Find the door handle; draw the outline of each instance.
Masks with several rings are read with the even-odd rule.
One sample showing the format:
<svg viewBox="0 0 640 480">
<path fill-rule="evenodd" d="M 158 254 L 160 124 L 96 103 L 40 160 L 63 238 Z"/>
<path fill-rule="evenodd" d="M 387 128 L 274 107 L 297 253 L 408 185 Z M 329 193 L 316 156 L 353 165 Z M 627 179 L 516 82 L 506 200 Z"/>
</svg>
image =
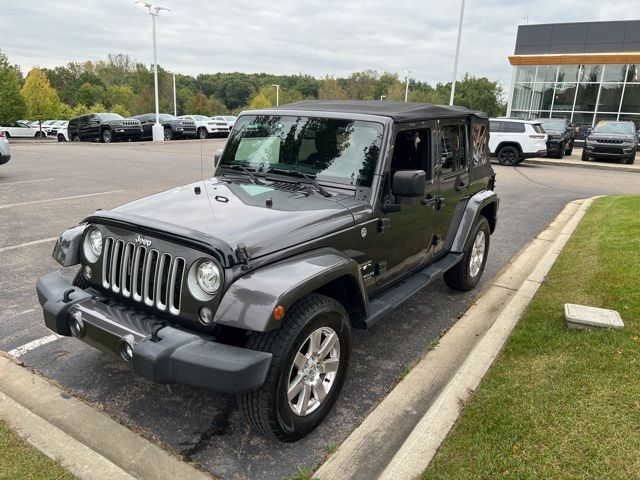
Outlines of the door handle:
<svg viewBox="0 0 640 480">
<path fill-rule="evenodd" d="M 469 185 L 464 183 L 465 182 L 461 181 L 456 185 L 455 190 L 458 192 L 465 190 L 469 189 Z"/>
</svg>

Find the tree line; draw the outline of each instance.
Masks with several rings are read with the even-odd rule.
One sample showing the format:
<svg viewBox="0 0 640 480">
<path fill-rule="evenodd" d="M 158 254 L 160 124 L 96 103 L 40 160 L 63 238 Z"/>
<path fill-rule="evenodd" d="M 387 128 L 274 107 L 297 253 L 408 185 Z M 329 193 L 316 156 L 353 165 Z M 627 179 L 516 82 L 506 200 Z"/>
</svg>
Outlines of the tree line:
<svg viewBox="0 0 640 480">
<path fill-rule="evenodd" d="M 92 111 L 111 111 L 126 116 L 154 112 L 153 69 L 123 54 L 109 54 L 106 60 L 75 62 L 53 68 L 33 68 L 25 77 L 19 67 L 10 63 L 8 58 L 0 50 L 0 125 L 10 124 L 20 119 L 38 120 L 65 119 Z M 379 99 L 403 101 L 405 93 L 405 81 L 397 73 L 366 70 L 344 77 L 332 77 L 316 78 L 309 75 L 276 75 L 264 73 L 223 73 L 191 75 L 175 74 L 177 114 L 221 115 L 235 113 L 247 108 L 262 108 L 276 105 L 276 92 L 273 84 L 280 84 L 280 104 L 307 99 Z M 467 74 L 456 85 L 455 104 L 486 112 L 491 116 L 503 115 L 506 110 L 502 86 L 497 82 Z M 408 101 L 448 105 L 452 83 L 438 83 L 434 86 L 410 78 Z M 159 104 L 162 112 L 173 113 L 173 75 L 158 65 Z"/>
</svg>

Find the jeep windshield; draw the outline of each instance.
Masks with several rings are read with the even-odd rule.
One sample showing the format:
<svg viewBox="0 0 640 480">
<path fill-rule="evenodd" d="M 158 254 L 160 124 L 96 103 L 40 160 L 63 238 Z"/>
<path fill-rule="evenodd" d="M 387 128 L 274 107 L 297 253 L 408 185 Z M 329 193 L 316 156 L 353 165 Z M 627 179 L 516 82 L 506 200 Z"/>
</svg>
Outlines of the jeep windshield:
<svg viewBox="0 0 640 480">
<path fill-rule="evenodd" d="M 596 125 L 593 131 L 595 133 L 605 133 L 622 134 L 626 134 L 630 135 L 635 133 L 635 131 L 633 123 L 601 122 Z"/>
<path fill-rule="evenodd" d="M 121 115 L 113 113 L 98 113 L 97 115 L 100 120 L 107 121 L 118 120 L 122 120 L 125 118 L 121 116 Z"/>
<path fill-rule="evenodd" d="M 269 173 L 292 176 L 298 178 L 310 177 L 320 181 L 331 182 L 348 185 L 370 187 L 381 147 L 383 131 L 383 125 L 374 122 L 300 116 L 280 116 L 253 115 L 241 117 L 237 120 L 219 166 L 237 169 L 241 166 L 257 175 L 265 175 Z"/>
</svg>

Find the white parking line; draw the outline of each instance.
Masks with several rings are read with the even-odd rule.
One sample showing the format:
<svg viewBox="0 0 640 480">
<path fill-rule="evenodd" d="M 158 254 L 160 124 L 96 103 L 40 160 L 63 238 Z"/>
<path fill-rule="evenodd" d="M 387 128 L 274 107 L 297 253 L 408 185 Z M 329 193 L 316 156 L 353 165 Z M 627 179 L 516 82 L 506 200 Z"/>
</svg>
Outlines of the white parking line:
<svg viewBox="0 0 640 480">
<path fill-rule="evenodd" d="M 9 182 L 0 182 L 0 186 L 3 185 L 10 185 L 26 183 L 29 183 L 42 182 L 55 180 L 52 178 L 48 178 L 48 179 L 28 180 Z"/>
<path fill-rule="evenodd" d="M 52 237 L 44 239 L 38 240 L 22 243 L 23 244 L 12 245 L 5 247 L 1 247 L 0 249 L 0 253 L 20 248 L 49 242 L 54 241 L 58 239 L 58 237 Z"/>
<path fill-rule="evenodd" d="M 35 349 L 41 346 L 50 343 L 62 337 L 56 334 L 51 334 L 53 335 L 46 336 L 23 345 L 12 350 L 7 352 L 11 357 L 18 358 L 26 353 Z"/>
<path fill-rule="evenodd" d="M 93 196 L 104 195 L 122 192 L 125 190 L 116 190 L 114 191 L 100 192 L 82 195 L 71 196 L 67 197 L 62 197 L 50 199 L 39 200 L 27 202 L 12 204 L 4 205 L 0 205 L 0 209 L 35 204 L 67 200 L 90 197 Z"/>
</svg>

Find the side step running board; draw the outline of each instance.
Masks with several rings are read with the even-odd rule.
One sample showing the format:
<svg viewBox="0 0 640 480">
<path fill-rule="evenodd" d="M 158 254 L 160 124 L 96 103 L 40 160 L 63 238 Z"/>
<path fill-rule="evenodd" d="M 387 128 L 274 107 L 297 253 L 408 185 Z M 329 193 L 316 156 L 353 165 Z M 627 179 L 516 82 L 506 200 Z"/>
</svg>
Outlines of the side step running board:
<svg viewBox="0 0 640 480">
<path fill-rule="evenodd" d="M 368 329 L 386 314 L 397 307 L 414 294 L 428 285 L 442 274 L 457 264 L 463 258 L 463 253 L 449 253 L 445 257 L 411 276 L 406 280 L 379 296 L 370 300 L 370 314 L 365 321 Z"/>
</svg>

